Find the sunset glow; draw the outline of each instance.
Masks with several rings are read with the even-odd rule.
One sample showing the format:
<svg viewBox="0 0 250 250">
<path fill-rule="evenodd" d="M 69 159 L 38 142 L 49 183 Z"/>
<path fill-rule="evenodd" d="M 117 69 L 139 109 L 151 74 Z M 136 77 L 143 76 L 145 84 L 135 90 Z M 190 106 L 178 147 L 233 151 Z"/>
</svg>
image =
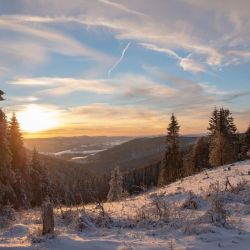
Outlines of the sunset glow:
<svg viewBox="0 0 250 250">
<path fill-rule="evenodd" d="M 1 104 L 9 115 L 13 112 L 19 113 L 20 122 L 26 136 L 34 136 L 42 133 L 42 137 L 81 135 L 147 135 L 164 134 L 171 113 L 175 113 L 181 123 L 181 134 L 199 134 L 207 132 L 208 118 L 215 106 L 229 108 L 234 115 L 236 124 L 240 132 L 244 132 L 249 121 L 250 113 L 250 91 L 249 78 L 250 56 L 250 22 L 249 15 L 250 1 L 212 1 L 185 0 L 181 1 L 172 0 L 140 1 L 105 0 L 77 1 L 56 0 L 48 1 L 41 0 L 33 1 L 17 0 L 18 4 L 6 0 L 0 3 L 0 39 L 1 43 L 0 54 L 0 89 L 6 93 L 6 101 Z M 59 123 L 57 116 L 63 114 Z"/>
<path fill-rule="evenodd" d="M 17 114 L 20 123 L 21 129 L 25 132 L 31 133 L 38 132 L 46 130 L 51 129 L 57 126 L 58 124 L 57 114 L 54 112 L 46 110 L 41 107 L 37 105 L 29 105 L 22 111 Z"/>
</svg>

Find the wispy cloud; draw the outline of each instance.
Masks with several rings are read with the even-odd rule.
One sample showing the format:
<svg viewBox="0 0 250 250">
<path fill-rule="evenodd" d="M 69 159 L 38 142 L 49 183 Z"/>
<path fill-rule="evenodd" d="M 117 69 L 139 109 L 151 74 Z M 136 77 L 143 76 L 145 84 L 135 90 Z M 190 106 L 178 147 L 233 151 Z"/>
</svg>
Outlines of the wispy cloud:
<svg viewBox="0 0 250 250">
<path fill-rule="evenodd" d="M 108 72 L 108 76 L 109 78 L 112 72 L 122 61 L 125 55 L 125 54 L 129 47 L 131 43 L 132 42 L 128 42 L 128 43 L 122 51 L 122 53 L 120 57 L 115 63 L 109 70 Z"/>
<path fill-rule="evenodd" d="M 111 85 L 107 84 L 105 80 L 101 79 L 86 79 L 70 78 L 48 77 L 40 77 L 36 78 L 20 78 L 9 82 L 9 84 L 19 85 L 26 86 L 34 86 L 38 87 L 42 85 L 43 89 L 39 90 L 39 94 L 48 95 L 65 95 L 69 94 L 73 92 L 77 92 L 81 91 L 98 93 L 105 94 L 114 92 L 114 88 Z"/>
<path fill-rule="evenodd" d="M 140 12 L 138 12 L 134 10 L 129 8 L 124 5 L 108 0 L 99 0 L 99 2 L 100 2 L 107 5 L 115 8 L 121 10 L 130 14 L 139 15 L 139 16 L 141 15 L 143 16 L 144 14 Z"/>
<path fill-rule="evenodd" d="M 0 67 L 5 67 L 9 69 L 13 68 L 13 61 L 23 67 L 28 64 L 30 67 L 47 62 L 51 55 L 54 53 L 67 56 L 76 57 L 91 60 L 100 64 L 107 65 L 106 67 L 108 67 L 114 59 L 110 56 L 102 52 L 92 48 L 77 40 L 71 36 L 60 30 L 49 27 L 43 25 L 43 20 L 46 24 L 54 19 L 49 17 L 29 16 L 0 16 L 0 30 L 11 33 L 10 40 L 7 35 L 4 39 L 1 38 L 0 56 L 5 60 L 1 60 Z M 40 24 L 34 25 L 37 21 Z"/>
<path fill-rule="evenodd" d="M 178 60 L 180 67 L 181 67 L 186 71 L 190 71 L 194 73 L 205 72 L 206 70 L 204 66 L 199 62 L 193 59 L 192 59 L 190 55 L 189 56 L 185 58 L 180 56 L 174 51 L 170 49 L 166 48 L 162 48 L 157 46 L 153 44 L 144 43 L 140 43 L 140 45 L 147 49 L 162 53 L 164 53 Z"/>
<path fill-rule="evenodd" d="M 9 84 L 30 88 L 33 87 L 35 92 L 39 97 L 46 96 L 56 96 L 69 95 L 74 92 L 82 92 L 100 94 L 102 99 L 104 99 L 106 94 L 108 99 L 112 98 L 114 100 L 127 104 L 137 104 L 138 106 L 147 104 L 159 109 L 166 108 L 174 110 L 178 112 L 181 110 L 185 110 L 189 107 L 197 107 L 200 105 L 208 105 L 208 107 L 216 103 L 220 105 L 227 100 L 229 101 L 232 94 L 239 94 L 238 97 L 242 96 L 240 91 L 225 91 L 210 83 L 197 82 L 174 76 L 170 76 L 160 71 L 152 72 L 153 68 L 151 72 L 154 76 L 159 78 L 160 81 L 154 80 L 146 76 L 133 74 L 120 74 L 111 79 L 88 79 L 70 78 L 48 77 L 26 78 L 20 78 L 10 81 Z M 164 84 L 160 83 L 162 81 L 166 82 Z M 99 100 L 97 96 L 95 100 Z"/>
<path fill-rule="evenodd" d="M 179 65 L 184 69 L 182 70 L 189 71 L 195 73 L 205 72 L 206 70 L 205 66 L 201 63 L 195 60 L 188 56 L 189 57 L 183 58 L 181 59 L 179 63 Z"/>
<path fill-rule="evenodd" d="M 182 60 L 183 58 L 179 56 L 176 52 L 170 49 L 166 48 L 161 48 L 153 44 L 145 43 L 141 43 L 139 44 L 147 49 L 155 51 L 164 53 L 169 55 L 179 60 Z"/>
<path fill-rule="evenodd" d="M 21 86 L 25 86 L 29 88 L 34 87 L 39 95 L 50 95 L 54 96 L 67 95 L 74 92 L 90 92 L 103 95 L 107 94 L 111 94 L 125 97 L 130 98 L 144 96 L 142 97 L 164 98 L 172 96 L 176 93 L 175 89 L 165 85 L 165 86 L 146 77 L 141 75 L 129 74 L 123 74 L 116 77 L 112 79 L 88 79 L 70 78 L 48 77 L 24 78 L 19 78 L 8 82 L 9 84 L 14 85 Z"/>
<path fill-rule="evenodd" d="M 233 1 L 229 0 L 226 7 L 225 5 L 214 1 L 207 3 L 201 3 L 195 0 L 176 1 L 172 0 L 168 1 L 158 0 L 154 3 L 148 2 L 144 4 L 139 4 L 133 1 L 128 1 L 121 3 L 109 0 L 92 1 L 81 3 L 77 1 L 69 2 L 62 0 L 56 1 L 48 5 L 43 1 L 36 1 L 36 6 L 30 1 L 24 3 L 25 8 L 30 10 L 31 15 L 2 15 L 0 23 L 4 21 L 12 23 L 23 22 L 32 24 L 37 23 L 43 24 L 50 23 L 75 23 L 94 28 L 99 26 L 114 30 L 116 39 L 124 39 L 137 41 L 143 44 L 150 44 L 163 53 L 168 53 L 180 61 L 179 66 L 184 65 L 183 69 L 186 70 L 190 69 L 197 72 L 203 72 L 206 66 L 215 69 L 232 64 L 249 61 L 250 59 L 244 52 L 248 49 L 250 44 L 248 27 L 250 20 L 245 10 L 250 6 L 245 0 L 238 7 Z M 188 58 L 179 58 L 177 50 L 182 50 L 189 54 L 195 55 L 192 59 Z M 184 8 L 186 15 L 182 14 Z M 10 27 L 5 22 L 4 26 Z M 193 58 L 199 58 L 198 61 Z"/>
<path fill-rule="evenodd" d="M 56 51 L 54 52 L 70 55 L 77 55 L 81 56 L 82 55 L 95 57 L 99 56 L 97 52 L 87 48 L 86 47 L 75 40 L 57 31 L 51 29 L 40 27 L 32 27 L 32 25 L 28 25 L 23 23 L 17 22 L 12 22 L 8 20 L 1 20 L 0 18 L 0 28 L 3 29 L 11 30 L 23 34 L 29 35 L 36 38 L 43 39 L 43 41 L 47 43 L 47 49 L 52 50 Z"/>
</svg>

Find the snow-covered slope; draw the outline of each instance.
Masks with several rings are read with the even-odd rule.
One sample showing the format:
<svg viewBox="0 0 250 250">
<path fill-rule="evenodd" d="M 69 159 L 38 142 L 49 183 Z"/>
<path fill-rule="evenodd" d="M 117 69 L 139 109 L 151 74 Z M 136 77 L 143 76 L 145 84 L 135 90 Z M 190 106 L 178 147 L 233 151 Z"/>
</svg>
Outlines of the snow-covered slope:
<svg viewBox="0 0 250 250">
<path fill-rule="evenodd" d="M 62 219 L 60 210 L 55 209 L 56 219 L 56 232 L 54 237 L 40 237 L 41 224 L 39 210 L 33 210 L 18 212 L 16 222 L 0 231 L 0 249 L 104 249 L 110 250 L 115 249 L 224 249 L 250 249 L 250 160 L 210 170 L 206 170 L 196 175 L 191 176 L 159 189 L 152 190 L 136 197 L 128 198 L 123 201 L 97 205 L 89 205 L 85 207 L 64 208 L 65 219 Z M 101 209 L 103 205 L 104 211 Z"/>
</svg>

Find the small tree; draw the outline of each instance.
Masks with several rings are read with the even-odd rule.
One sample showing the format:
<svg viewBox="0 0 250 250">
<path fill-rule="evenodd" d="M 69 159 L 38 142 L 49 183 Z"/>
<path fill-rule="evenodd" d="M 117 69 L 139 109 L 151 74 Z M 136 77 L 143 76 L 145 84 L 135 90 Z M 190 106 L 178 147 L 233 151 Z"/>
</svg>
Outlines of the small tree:
<svg viewBox="0 0 250 250">
<path fill-rule="evenodd" d="M 108 201 L 116 201 L 122 198 L 123 188 L 123 177 L 121 172 L 120 171 L 119 167 L 117 167 L 112 171 L 111 175 L 111 179 L 109 183 L 110 187 L 109 192 L 107 198 Z"/>
<path fill-rule="evenodd" d="M 158 184 L 159 186 L 164 185 L 181 177 L 182 173 L 182 165 L 183 167 L 182 157 L 179 148 L 179 131 L 180 127 L 174 115 L 175 114 L 172 114 L 170 123 L 167 129 L 166 144 L 166 149 L 164 157 L 161 164 L 159 177 Z"/>
</svg>

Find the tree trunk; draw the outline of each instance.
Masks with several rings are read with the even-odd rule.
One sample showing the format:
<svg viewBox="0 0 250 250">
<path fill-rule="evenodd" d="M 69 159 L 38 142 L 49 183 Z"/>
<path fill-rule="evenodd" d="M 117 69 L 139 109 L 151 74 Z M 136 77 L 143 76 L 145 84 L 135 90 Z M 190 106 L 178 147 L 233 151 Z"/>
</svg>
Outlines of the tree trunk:
<svg viewBox="0 0 250 250">
<path fill-rule="evenodd" d="M 42 215 L 43 229 L 42 234 L 53 234 L 54 232 L 54 222 L 53 207 L 51 203 L 52 202 L 46 201 L 42 204 Z"/>
</svg>

